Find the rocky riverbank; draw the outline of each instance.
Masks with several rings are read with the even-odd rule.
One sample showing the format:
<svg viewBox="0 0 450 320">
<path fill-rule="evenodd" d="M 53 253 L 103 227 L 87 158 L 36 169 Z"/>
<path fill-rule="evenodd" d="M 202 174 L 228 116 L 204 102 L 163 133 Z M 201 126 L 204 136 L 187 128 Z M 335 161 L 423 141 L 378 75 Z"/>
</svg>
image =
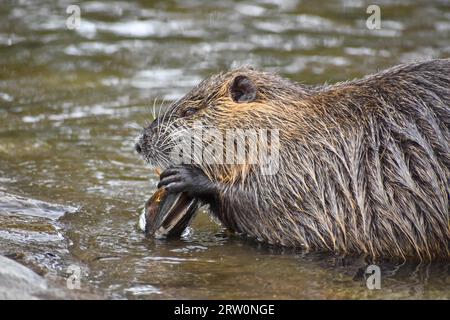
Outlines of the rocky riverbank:
<svg viewBox="0 0 450 320">
<path fill-rule="evenodd" d="M 39 275 L 27 267 L 13 260 L 3 256 L 0 256 L 0 300 L 25 300 L 48 299 L 99 299 L 100 297 L 92 293 L 76 290 L 77 291 L 72 291 L 65 288 L 59 283 L 63 281 L 51 281 Z"/>
<path fill-rule="evenodd" d="M 47 280 L 40 276 L 30 269 L 6 257 L 0 256 L 0 299 L 37 299 L 45 297 L 50 297 L 52 296 L 56 298 L 55 294 L 57 290 L 51 289 Z"/>
</svg>

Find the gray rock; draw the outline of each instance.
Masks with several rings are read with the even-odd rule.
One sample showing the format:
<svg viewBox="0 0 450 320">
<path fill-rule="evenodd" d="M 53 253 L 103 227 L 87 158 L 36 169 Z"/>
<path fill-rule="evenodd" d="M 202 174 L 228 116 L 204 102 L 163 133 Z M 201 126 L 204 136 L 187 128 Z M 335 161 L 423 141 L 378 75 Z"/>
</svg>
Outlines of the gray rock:
<svg viewBox="0 0 450 320">
<path fill-rule="evenodd" d="M 6 257 L 0 256 L 0 299 L 37 299 L 48 290 L 48 285 L 45 279 L 26 267 Z"/>
<path fill-rule="evenodd" d="M 91 299 L 104 299 L 104 297 L 98 293 L 84 290 L 68 290 L 65 286 L 66 280 L 57 276 L 51 277 L 47 274 L 45 278 L 37 274 L 30 269 L 13 260 L 0 255 L 0 300 L 25 300 L 48 299 L 54 300 L 57 299 Z"/>
</svg>

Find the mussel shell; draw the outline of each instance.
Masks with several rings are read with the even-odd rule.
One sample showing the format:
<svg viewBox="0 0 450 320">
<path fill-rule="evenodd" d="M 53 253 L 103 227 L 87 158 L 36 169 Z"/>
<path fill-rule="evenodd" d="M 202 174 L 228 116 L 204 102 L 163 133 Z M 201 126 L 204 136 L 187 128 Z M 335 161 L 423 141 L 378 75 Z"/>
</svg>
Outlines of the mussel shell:
<svg viewBox="0 0 450 320">
<path fill-rule="evenodd" d="M 144 211 L 140 219 L 140 227 L 149 235 L 158 238 L 175 237 L 180 236 L 190 223 L 198 208 L 198 200 L 189 196 L 185 193 L 169 193 L 163 188 L 157 190 L 145 204 Z"/>
</svg>

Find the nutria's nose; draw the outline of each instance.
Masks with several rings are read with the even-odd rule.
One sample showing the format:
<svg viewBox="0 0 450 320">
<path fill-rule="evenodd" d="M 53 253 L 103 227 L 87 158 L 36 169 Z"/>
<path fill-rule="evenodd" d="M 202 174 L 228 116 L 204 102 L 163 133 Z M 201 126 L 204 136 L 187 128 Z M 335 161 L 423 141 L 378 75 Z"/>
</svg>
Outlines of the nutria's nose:
<svg viewBox="0 0 450 320">
<path fill-rule="evenodd" d="M 135 150 L 140 154 L 142 152 L 142 148 L 139 142 L 135 144 Z"/>
</svg>

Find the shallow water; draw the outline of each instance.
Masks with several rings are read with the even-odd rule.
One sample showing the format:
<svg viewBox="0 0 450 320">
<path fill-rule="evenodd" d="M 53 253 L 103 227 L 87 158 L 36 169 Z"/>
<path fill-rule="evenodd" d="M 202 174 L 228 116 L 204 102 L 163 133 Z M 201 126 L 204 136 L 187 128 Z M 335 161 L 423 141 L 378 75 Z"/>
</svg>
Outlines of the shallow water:
<svg viewBox="0 0 450 320">
<path fill-rule="evenodd" d="M 173 241 L 157 241 L 146 238 L 137 228 L 138 217 L 144 202 L 155 189 L 157 178 L 134 153 L 133 142 L 141 126 L 152 120 L 152 106 L 163 109 L 207 75 L 236 65 L 251 64 L 260 69 L 275 71 L 302 83 L 335 82 L 362 76 L 394 64 L 428 58 L 450 56 L 450 1 L 381 1 L 382 30 L 368 30 L 365 23 L 367 3 L 359 0 L 345 0 L 332 2 L 260 0 L 207 2 L 190 0 L 177 1 L 81 2 L 81 24 L 77 30 L 66 28 L 66 8 L 72 1 L 2 1 L 0 5 L 0 254 L 8 255 L 42 273 L 66 277 L 69 264 L 82 267 L 81 287 L 111 298 L 289 298 L 450 298 L 449 264 L 382 264 L 381 290 L 368 290 L 364 279 L 365 261 L 326 254 L 309 253 L 269 247 L 229 235 L 204 213 L 198 215 L 189 234 L 184 239 Z"/>
</svg>

